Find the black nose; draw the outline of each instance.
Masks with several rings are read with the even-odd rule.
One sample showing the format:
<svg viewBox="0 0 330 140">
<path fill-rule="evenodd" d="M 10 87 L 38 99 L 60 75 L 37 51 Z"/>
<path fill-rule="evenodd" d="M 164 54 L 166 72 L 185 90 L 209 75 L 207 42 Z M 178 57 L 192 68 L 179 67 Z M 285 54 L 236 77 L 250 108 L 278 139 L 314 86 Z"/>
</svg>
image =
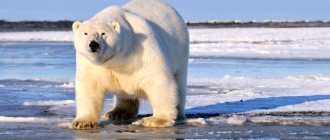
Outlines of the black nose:
<svg viewBox="0 0 330 140">
<path fill-rule="evenodd" d="M 89 44 L 89 46 L 91 50 L 91 52 L 95 53 L 96 52 L 99 50 L 99 44 L 97 42 L 93 41 Z"/>
</svg>

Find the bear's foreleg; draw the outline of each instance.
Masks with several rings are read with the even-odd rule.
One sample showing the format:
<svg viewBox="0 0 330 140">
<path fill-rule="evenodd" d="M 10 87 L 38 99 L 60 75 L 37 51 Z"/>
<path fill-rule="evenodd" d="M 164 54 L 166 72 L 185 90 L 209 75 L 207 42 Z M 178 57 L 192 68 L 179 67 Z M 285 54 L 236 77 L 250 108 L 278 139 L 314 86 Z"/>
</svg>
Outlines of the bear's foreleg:
<svg viewBox="0 0 330 140">
<path fill-rule="evenodd" d="M 76 81 L 76 109 L 77 107 L 76 117 L 73 122 L 72 125 L 72 129 L 81 130 L 95 129 L 99 128 L 99 123 L 100 113 L 103 106 L 104 98 L 104 91 L 99 88 L 98 88 L 96 83 L 90 82 L 93 80 L 90 80 L 82 79 L 78 77 Z"/>
</svg>

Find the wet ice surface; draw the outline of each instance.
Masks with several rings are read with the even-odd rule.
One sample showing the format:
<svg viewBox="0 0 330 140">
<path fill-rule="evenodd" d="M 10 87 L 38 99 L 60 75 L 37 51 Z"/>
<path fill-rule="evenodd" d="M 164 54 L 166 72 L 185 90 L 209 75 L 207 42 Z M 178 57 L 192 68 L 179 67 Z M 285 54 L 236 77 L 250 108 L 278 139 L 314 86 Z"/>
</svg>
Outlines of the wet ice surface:
<svg viewBox="0 0 330 140">
<path fill-rule="evenodd" d="M 191 30 L 191 56 L 189 64 L 188 92 L 186 109 L 188 118 L 192 119 L 201 117 L 206 119 L 209 125 L 193 124 L 178 125 L 172 128 L 153 129 L 129 125 L 114 125 L 105 123 L 102 129 L 94 131 L 73 131 L 69 129 L 70 121 L 75 117 L 74 86 L 75 54 L 72 43 L 51 42 L 47 43 L 37 41 L 70 41 L 69 37 L 62 40 L 59 36 L 70 34 L 65 32 L 49 33 L 48 38 L 43 38 L 44 34 L 40 36 L 33 35 L 34 40 L 30 38 L 20 41 L 36 41 L 32 42 L 0 42 L 0 139 L 73 139 L 134 138 L 267 138 L 303 138 L 307 139 L 316 138 L 330 138 L 330 107 L 330 61 L 327 53 L 330 46 L 328 28 L 318 29 L 303 28 L 299 29 L 195 29 Z M 144 100 L 140 109 L 140 117 L 151 114 L 149 103 Z M 110 109 L 113 102 L 111 93 L 107 98 L 103 114 Z M 30 36 L 24 34 L 16 37 L 26 38 Z M 0 41 L 7 41 L 1 38 L 7 35 L 0 34 Z M 15 39 L 15 35 L 10 36 Z M 251 33 L 248 37 L 247 33 Z"/>
<path fill-rule="evenodd" d="M 302 139 L 318 139 L 322 138 L 326 139 L 329 138 L 329 127 L 298 126 L 264 125 L 265 126 L 257 125 L 236 126 L 222 125 L 194 126 L 188 125 L 182 125 L 171 128 L 146 128 L 128 125 L 108 125 L 107 127 L 100 130 L 90 131 L 75 131 L 63 129 L 53 124 L 40 124 L 36 125 L 32 123 L 23 124 L 16 125 L 18 128 L 8 128 L 0 133 L 0 138 L 15 139 L 61 139 L 90 140 L 99 140 L 112 138 L 115 139 L 140 139 L 167 138 L 171 139 L 186 138 L 211 138 L 215 139 L 222 138 L 240 138 L 273 139 L 289 138 Z"/>
</svg>

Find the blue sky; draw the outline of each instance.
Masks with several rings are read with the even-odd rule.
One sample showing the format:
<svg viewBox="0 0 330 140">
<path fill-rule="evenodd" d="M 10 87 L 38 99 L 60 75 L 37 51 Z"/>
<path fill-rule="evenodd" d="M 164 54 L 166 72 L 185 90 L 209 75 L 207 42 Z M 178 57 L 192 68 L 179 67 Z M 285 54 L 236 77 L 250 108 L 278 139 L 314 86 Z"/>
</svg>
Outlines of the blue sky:
<svg viewBox="0 0 330 140">
<path fill-rule="evenodd" d="M 330 20 L 330 0 L 165 0 L 176 8 L 181 13 L 185 20 L 195 21 L 202 20 L 266 20 L 270 19 L 281 20 Z M 120 5 L 130 0 L 0 0 L 0 19 L 10 20 L 14 21 L 21 20 L 86 20 L 102 9 L 113 4 Z"/>
</svg>

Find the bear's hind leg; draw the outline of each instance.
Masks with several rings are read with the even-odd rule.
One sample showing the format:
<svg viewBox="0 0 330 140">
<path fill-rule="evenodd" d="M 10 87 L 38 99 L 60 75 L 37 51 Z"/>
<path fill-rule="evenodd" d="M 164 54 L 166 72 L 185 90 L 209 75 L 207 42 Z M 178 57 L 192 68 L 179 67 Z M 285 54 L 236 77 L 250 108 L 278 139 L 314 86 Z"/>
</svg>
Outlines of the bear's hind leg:
<svg viewBox="0 0 330 140">
<path fill-rule="evenodd" d="M 138 113 L 139 105 L 139 99 L 133 98 L 128 98 L 117 96 L 115 96 L 115 101 L 113 109 L 107 113 L 106 113 L 105 117 L 115 123 L 122 124 L 128 124 L 133 122 L 136 118 Z"/>
<path fill-rule="evenodd" d="M 175 78 L 177 82 L 178 86 L 178 95 L 179 101 L 177 105 L 178 115 L 177 113 L 176 123 L 184 123 L 182 122 L 186 119 L 185 112 L 185 103 L 186 97 L 187 79 L 187 69 L 180 71 L 175 74 Z"/>
</svg>

